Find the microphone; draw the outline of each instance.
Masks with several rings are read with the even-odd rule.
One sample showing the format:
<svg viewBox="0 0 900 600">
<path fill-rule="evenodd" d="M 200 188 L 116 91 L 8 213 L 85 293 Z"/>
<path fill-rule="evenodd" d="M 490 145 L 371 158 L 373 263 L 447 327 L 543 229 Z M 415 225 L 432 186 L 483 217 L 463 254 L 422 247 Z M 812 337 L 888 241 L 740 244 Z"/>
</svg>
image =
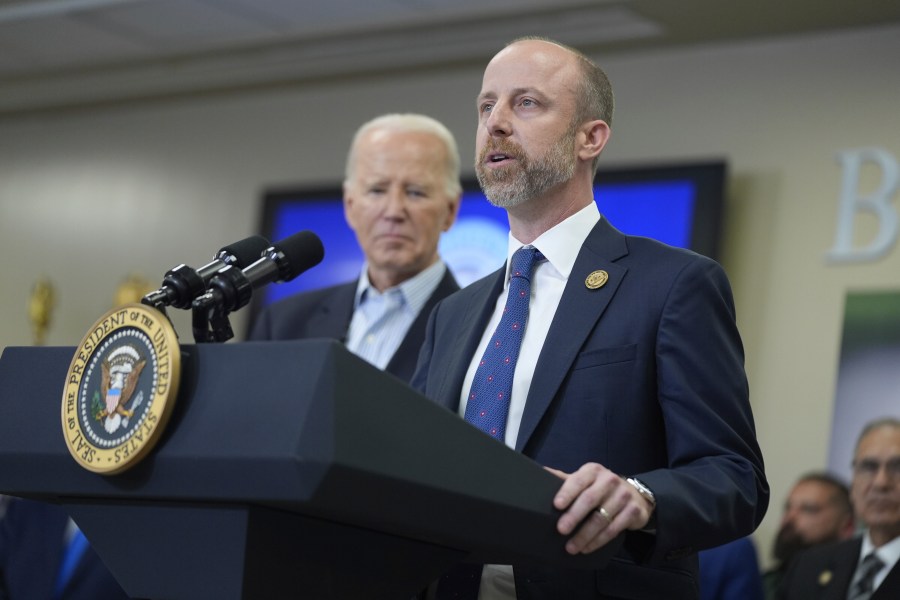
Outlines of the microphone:
<svg viewBox="0 0 900 600">
<path fill-rule="evenodd" d="M 305 230 L 294 234 L 269 247 L 262 252 L 262 257 L 242 270 L 232 264 L 222 268 L 210 279 L 205 293 L 194 300 L 193 307 L 195 311 L 215 306 L 227 313 L 234 311 L 246 305 L 252 296 L 252 290 L 272 282 L 287 282 L 321 262 L 324 257 L 324 248 L 320 239 L 315 233 Z"/>
<path fill-rule="evenodd" d="M 204 293 L 211 278 L 222 268 L 231 265 L 243 267 L 254 261 L 270 244 L 269 240 L 259 235 L 254 235 L 224 247 L 216 254 L 213 261 L 196 270 L 184 264 L 178 265 L 166 273 L 161 288 L 144 296 L 141 303 L 159 308 L 166 306 L 173 306 L 180 309 L 190 308 L 194 299 Z"/>
</svg>

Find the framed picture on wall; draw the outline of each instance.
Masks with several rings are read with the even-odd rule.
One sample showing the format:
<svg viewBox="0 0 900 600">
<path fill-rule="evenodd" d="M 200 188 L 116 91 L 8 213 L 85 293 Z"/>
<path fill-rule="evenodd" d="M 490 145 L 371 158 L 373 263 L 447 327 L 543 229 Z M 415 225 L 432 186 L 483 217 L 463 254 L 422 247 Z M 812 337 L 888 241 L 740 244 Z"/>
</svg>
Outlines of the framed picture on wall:
<svg viewBox="0 0 900 600">
<path fill-rule="evenodd" d="M 854 454 L 857 438 L 866 424 L 876 419 L 887 417 L 900 418 L 900 370 L 896 369 L 900 361 L 900 290 L 896 289 L 850 290 L 846 296 L 829 450 L 828 470 L 849 482 L 852 478 L 851 460 Z"/>
</svg>

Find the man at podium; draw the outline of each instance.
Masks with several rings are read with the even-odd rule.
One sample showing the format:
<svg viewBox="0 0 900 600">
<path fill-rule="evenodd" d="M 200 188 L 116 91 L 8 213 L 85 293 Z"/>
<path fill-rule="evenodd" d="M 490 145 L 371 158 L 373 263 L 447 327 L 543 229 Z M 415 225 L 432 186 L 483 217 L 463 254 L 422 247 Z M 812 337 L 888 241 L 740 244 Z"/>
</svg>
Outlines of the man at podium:
<svg viewBox="0 0 900 600">
<path fill-rule="evenodd" d="M 722 268 L 711 259 L 647 239 L 622 234 L 601 215 L 591 190 L 599 156 L 609 139 L 613 108 L 613 92 L 604 72 L 580 52 L 547 40 L 520 39 L 503 48 L 487 65 L 477 102 L 476 173 L 489 201 L 508 210 L 510 229 L 507 266 L 442 301 L 433 311 L 412 385 L 498 441 L 526 455 L 560 476 L 562 484 L 552 503 L 560 512 L 557 528 L 570 554 L 591 553 L 623 534 L 622 550 L 603 568 L 595 571 L 519 565 L 462 565 L 446 574 L 428 590 L 432 597 L 485 599 L 698 599 L 697 551 L 750 534 L 764 517 L 769 493 L 755 432 L 731 290 Z"/>
<path fill-rule="evenodd" d="M 408 382 L 414 370 L 429 313 L 438 301 L 460 288 L 438 253 L 439 235 L 454 223 L 461 196 L 459 152 L 452 134 L 438 121 L 420 114 L 389 114 L 374 119 L 359 127 L 351 146 L 344 185 L 345 215 L 365 255 L 365 264 L 358 281 L 295 295 L 266 308 L 253 326 L 249 340 L 281 340 L 327 337 L 343 340 L 351 351 L 372 364 Z"/>
</svg>

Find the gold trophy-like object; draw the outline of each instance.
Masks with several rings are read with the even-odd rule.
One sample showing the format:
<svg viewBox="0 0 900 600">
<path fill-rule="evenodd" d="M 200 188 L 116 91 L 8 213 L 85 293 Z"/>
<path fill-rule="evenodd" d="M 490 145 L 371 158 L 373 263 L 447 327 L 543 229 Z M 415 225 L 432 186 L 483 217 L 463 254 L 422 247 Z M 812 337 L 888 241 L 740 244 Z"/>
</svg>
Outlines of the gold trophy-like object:
<svg viewBox="0 0 900 600">
<path fill-rule="evenodd" d="M 51 321 L 52 314 L 56 304 L 56 294 L 54 286 L 48 278 L 44 277 L 40 279 L 34 284 L 29 302 L 29 317 L 32 326 L 33 344 L 37 346 L 44 344 Z"/>
<path fill-rule="evenodd" d="M 155 288 L 144 276 L 133 273 L 127 276 L 119 285 L 114 293 L 113 307 L 119 307 L 131 303 L 140 303 L 142 298 Z"/>
</svg>

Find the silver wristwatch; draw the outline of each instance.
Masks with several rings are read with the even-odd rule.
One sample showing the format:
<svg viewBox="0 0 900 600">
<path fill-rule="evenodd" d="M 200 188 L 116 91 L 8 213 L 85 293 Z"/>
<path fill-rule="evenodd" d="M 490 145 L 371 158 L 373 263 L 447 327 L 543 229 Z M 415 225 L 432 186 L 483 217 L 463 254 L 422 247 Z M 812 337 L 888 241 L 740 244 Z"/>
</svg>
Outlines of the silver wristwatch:
<svg viewBox="0 0 900 600">
<path fill-rule="evenodd" d="M 626 481 L 635 488 L 638 493 L 650 503 L 651 507 L 651 511 L 656 507 L 656 500 L 652 491 L 644 484 L 636 478 L 627 478 Z"/>
</svg>

